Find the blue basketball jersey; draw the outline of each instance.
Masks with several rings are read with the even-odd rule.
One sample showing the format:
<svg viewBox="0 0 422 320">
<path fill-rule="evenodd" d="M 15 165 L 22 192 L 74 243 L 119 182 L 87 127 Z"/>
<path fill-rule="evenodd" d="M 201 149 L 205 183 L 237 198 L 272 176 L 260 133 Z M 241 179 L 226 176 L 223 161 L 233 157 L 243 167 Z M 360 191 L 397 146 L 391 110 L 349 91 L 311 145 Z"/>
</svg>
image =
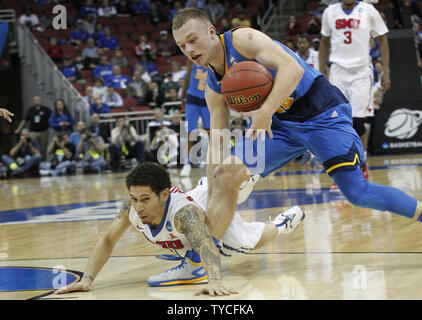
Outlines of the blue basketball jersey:
<svg viewBox="0 0 422 320">
<path fill-rule="evenodd" d="M 205 67 L 194 64 L 193 65 L 190 75 L 190 78 L 189 87 L 187 91 L 187 94 L 201 99 L 205 99 L 205 88 L 207 80 L 207 75 L 208 69 Z"/>
<path fill-rule="evenodd" d="M 336 105 L 347 102 L 346 98 L 343 95 L 336 87 L 332 86 L 322 74 L 319 70 L 314 69 L 301 58 L 288 48 L 278 41 L 272 40 L 276 43 L 299 63 L 304 70 L 304 75 L 293 93 L 284 101 L 280 101 L 280 107 L 274 115 L 281 120 L 303 121 L 324 111 Z M 232 29 L 219 36 L 223 45 L 225 57 L 225 72 L 236 63 L 249 60 L 238 52 L 234 47 L 232 43 L 231 36 Z M 209 65 L 210 70 L 208 73 L 207 84 L 210 88 L 220 94 L 221 92 L 222 75 L 218 75 L 215 71 L 213 67 Z M 267 68 L 272 75 L 274 80 L 277 73 L 277 69 Z M 290 75 L 286 75 L 287 80 Z M 327 95 L 331 98 L 327 100 Z M 314 94 L 316 90 L 317 94 Z"/>
</svg>

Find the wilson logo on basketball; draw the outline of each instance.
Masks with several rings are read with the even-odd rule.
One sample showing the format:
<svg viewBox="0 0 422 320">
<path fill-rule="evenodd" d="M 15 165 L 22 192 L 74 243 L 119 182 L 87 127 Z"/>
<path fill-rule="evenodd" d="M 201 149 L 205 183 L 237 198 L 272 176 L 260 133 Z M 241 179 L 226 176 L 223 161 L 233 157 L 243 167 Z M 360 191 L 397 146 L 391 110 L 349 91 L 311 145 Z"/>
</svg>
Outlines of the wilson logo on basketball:
<svg viewBox="0 0 422 320">
<path fill-rule="evenodd" d="M 241 95 L 239 96 L 227 96 L 227 99 L 230 105 L 245 105 L 250 103 L 261 99 L 261 94 L 259 93 L 256 94 L 249 97 L 245 97 Z"/>
<path fill-rule="evenodd" d="M 413 137 L 417 133 L 419 126 L 422 122 L 422 111 L 405 109 L 406 108 L 402 108 L 394 111 L 390 116 L 385 125 L 385 129 L 384 134 L 389 137 L 394 137 L 400 139 L 407 139 Z"/>
</svg>

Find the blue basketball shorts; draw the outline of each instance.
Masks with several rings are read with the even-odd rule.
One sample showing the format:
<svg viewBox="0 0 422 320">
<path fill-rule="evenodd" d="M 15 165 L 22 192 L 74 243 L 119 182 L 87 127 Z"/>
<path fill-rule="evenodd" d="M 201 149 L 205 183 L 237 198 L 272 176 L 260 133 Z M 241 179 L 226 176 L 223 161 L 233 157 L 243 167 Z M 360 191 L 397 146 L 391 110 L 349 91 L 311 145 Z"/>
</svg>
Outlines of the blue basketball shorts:
<svg viewBox="0 0 422 320">
<path fill-rule="evenodd" d="M 253 174 L 259 174 L 264 177 L 277 170 L 304 153 L 306 150 L 310 150 L 323 164 L 325 169 L 330 176 L 338 171 L 353 170 L 357 167 L 365 165 L 365 158 L 363 146 L 359 137 L 353 127 L 352 116 L 352 110 L 350 104 L 344 103 L 331 108 L 303 122 L 280 120 L 274 114 L 272 124 L 273 140 L 266 134 L 265 141 L 261 141 L 259 136 L 255 141 L 242 137 L 237 140 L 231 153 L 241 159 Z"/>
<path fill-rule="evenodd" d="M 202 118 L 203 128 L 206 130 L 210 130 L 210 114 L 207 106 L 199 106 L 192 104 L 186 104 L 186 120 L 188 123 L 188 131 L 189 133 L 193 131 L 198 128 L 198 120 L 200 116 Z"/>
</svg>

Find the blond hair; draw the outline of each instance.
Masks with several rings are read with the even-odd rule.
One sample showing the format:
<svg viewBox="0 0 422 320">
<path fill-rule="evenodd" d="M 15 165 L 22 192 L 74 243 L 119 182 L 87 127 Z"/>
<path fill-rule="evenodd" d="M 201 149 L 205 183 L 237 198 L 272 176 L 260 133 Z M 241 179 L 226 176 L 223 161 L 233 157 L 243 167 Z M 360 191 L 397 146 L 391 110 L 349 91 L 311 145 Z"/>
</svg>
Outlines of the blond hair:
<svg viewBox="0 0 422 320">
<path fill-rule="evenodd" d="M 211 19 L 209 17 L 206 12 L 197 8 L 193 7 L 188 7 L 190 8 L 185 8 L 178 11 L 176 13 L 173 18 L 172 23 L 172 30 L 176 30 L 180 28 L 188 21 L 192 19 L 198 19 L 203 21 L 206 26 L 208 26 L 212 25 Z"/>
</svg>

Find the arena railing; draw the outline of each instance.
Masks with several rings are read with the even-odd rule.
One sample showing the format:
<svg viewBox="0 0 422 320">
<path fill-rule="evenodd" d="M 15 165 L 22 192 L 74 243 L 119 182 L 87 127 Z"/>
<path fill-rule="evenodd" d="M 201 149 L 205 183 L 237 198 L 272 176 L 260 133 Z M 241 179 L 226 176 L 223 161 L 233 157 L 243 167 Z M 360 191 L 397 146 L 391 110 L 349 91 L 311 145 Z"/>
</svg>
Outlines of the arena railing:
<svg viewBox="0 0 422 320">
<path fill-rule="evenodd" d="M 51 100 L 62 99 L 69 109 L 69 111 L 76 121 L 83 121 L 88 124 L 90 118 L 89 113 L 89 106 L 82 96 L 71 83 L 66 78 L 41 46 L 30 30 L 17 22 L 17 29 L 19 48 L 19 55 L 22 62 L 22 67 L 34 77 L 46 95 L 53 99 Z"/>
<path fill-rule="evenodd" d="M 130 123 L 134 125 L 138 135 L 149 134 L 148 127 L 149 122 L 155 119 L 152 114 L 153 110 L 142 110 L 138 111 L 116 112 L 101 114 L 100 123 L 106 123 L 110 132 L 115 127 L 116 119 L 121 116 L 125 117 L 129 117 Z M 180 100 L 173 102 L 167 102 L 162 104 L 161 107 L 163 118 L 170 121 L 172 120 L 172 114 L 167 113 L 166 111 L 173 107 L 179 108 L 181 104 Z M 182 118 L 186 114 L 182 113 Z"/>
</svg>

